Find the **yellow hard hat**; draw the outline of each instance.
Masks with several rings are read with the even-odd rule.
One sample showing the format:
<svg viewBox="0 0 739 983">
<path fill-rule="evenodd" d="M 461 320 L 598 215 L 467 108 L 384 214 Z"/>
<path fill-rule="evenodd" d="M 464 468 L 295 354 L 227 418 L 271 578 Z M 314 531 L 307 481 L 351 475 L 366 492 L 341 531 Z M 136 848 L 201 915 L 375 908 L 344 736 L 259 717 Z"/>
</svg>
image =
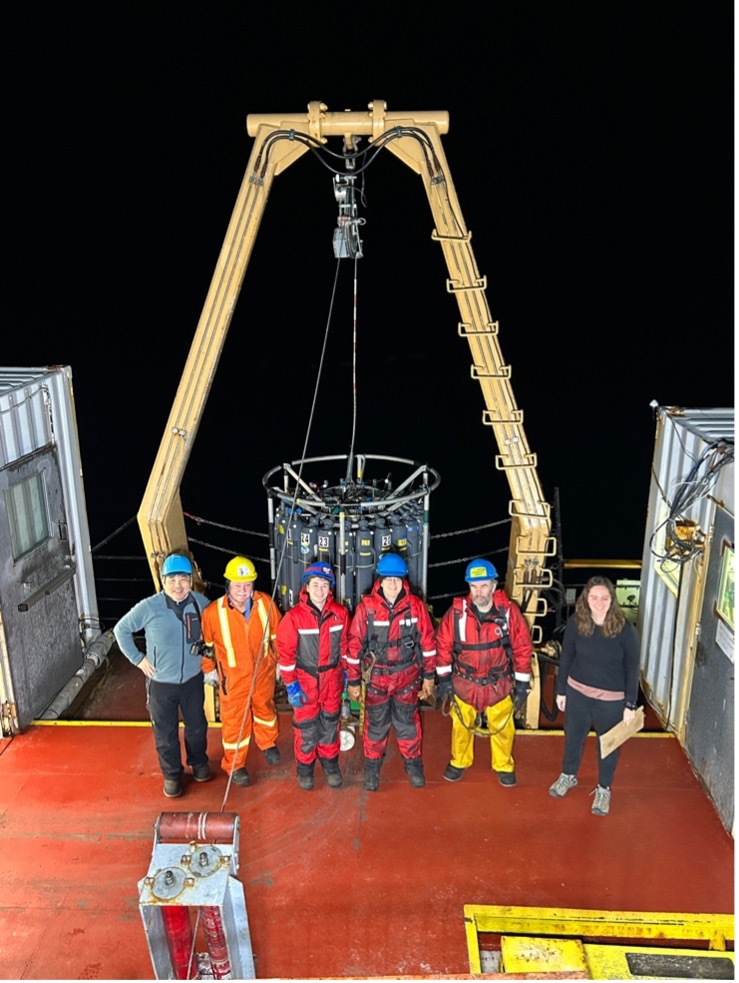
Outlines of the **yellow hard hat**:
<svg viewBox="0 0 739 983">
<path fill-rule="evenodd" d="M 236 556 L 229 561 L 225 569 L 224 574 L 225 579 L 231 582 L 252 582 L 256 580 L 257 574 L 254 566 L 251 560 L 243 556 Z"/>
</svg>

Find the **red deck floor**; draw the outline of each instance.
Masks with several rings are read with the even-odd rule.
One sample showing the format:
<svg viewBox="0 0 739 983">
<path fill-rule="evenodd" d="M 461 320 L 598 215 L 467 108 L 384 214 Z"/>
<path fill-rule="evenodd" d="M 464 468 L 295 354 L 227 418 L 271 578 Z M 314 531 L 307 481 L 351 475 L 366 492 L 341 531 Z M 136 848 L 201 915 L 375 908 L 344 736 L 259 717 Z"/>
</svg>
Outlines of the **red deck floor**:
<svg viewBox="0 0 739 983">
<path fill-rule="evenodd" d="M 450 723 L 440 712 L 424 711 L 426 789 L 411 790 L 392 740 L 378 793 L 363 791 L 359 747 L 342 755 L 345 784 L 340 790 L 327 787 L 318 771 L 315 790 L 303 793 L 295 783 L 289 714 L 281 714 L 283 764 L 270 770 L 258 751 L 250 755 L 251 788 L 232 787 L 224 804 L 225 774 L 206 784 L 187 783 L 181 800 L 164 799 L 149 725 L 76 723 L 33 726 L 17 738 L 0 741 L 0 862 L 3 874 L 0 933 L 3 978 L 20 979 L 152 979 L 153 972 L 138 906 L 138 882 L 149 871 L 155 822 L 161 812 L 238 812 L 241 818 L 241 880 L 244 885 L 257 977 L 274 979 L 465 975 L 469 970 L 463 914 L 464 904 L 733 913 L 733 843 L 674 738 L 643 733 L 624 746 L 608 818 L 591 816 L 589 792 L 595 783 L 595 738 L 590 738 L 579 786 L 560 802 L 548 796 L 547 787 L 559 772 L 563 738 L 560 732 L 519 732 L 516 748 L 518 786 L 504 789 L 490 771 L 486 742 L 478 741 L 476 763 L 457 785 L 441 778 L 448 759 Z M 216 767 L 220 757 L 220 729 L 214 725 L 209 734 L 210 761 Z"/>
</svg>

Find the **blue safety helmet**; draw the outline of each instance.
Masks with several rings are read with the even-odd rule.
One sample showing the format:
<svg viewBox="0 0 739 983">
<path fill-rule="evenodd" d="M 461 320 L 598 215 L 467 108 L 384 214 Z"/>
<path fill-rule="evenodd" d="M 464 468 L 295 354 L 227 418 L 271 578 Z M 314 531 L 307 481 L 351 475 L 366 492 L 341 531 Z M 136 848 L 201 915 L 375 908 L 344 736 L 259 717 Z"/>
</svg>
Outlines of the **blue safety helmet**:
<svg viewBox="0 0 739 983">
<path fill-rule="evenodd" d="M 325 563 L 315 563 L 308 566 L 305 570 L 302 577 L 302 582 L 305 586 L 312 577 L 320 577 L 327 580 L 332 588 L 335 587 L 335 576 L 330 566 Z"/>
<path fill-rule="evenodd" d="M 497 570 L 493 564 L 486 560 L 481 558 L 476 558 L 468 564 L 465 575 L 465 579 L 468 583 L 485 580 L 497 580 L 498 576 Z"/>
<path fill-rule="evenodd" d="M 161 572 L 163 578 L 173 575 L 182 574 L 192 576 L 193 572 L 192 565 L 188 558 L 179 554 L 172 554 L 165 559 L 163 563 Z"/>
<path fill-rule="evenodd" d="M 380 558 L 377 565 L 376 572 L 379 577 L 395 577 L 402 578 L 408 576 L 408 568 L 406 562 L 402 556 L 394 553 L 384 553 Z"/>
</svg>

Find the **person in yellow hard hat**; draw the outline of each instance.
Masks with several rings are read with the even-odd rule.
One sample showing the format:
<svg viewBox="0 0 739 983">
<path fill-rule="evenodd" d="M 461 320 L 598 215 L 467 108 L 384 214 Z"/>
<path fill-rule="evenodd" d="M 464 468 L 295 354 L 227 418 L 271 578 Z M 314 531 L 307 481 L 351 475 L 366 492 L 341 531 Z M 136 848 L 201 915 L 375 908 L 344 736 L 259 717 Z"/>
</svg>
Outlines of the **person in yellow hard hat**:
<svg viewBox="0 0 739 983">
<path fill-rule="evenodd" d="M 252 561 L 243 556 L 235 556 L 227 564 L 224 573 L 226 592 L 224 596 L 210 603 L 203 613 L 202 626 L 204 641 L 208 647 L 202 661 L 205 682 L 219 689 L 223 753 L 221 766 L 236 785 L 247 786 L 251 780 L 246 768 L 247 755 L 252 736 L 270 765 L 280 763 L 280 753 L 277 744 L 279 725 L 274 699 L 277 672 L 274 642 L 281 615 L 270 596 L 253 589 L 257 575 Z"/>
</svg>

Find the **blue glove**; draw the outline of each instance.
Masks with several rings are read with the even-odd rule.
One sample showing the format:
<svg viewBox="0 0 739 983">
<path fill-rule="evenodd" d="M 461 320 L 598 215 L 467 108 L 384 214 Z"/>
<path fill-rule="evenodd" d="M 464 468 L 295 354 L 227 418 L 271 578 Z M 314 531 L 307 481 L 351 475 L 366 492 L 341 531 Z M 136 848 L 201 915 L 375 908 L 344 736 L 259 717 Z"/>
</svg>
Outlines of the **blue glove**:
<svg viewBox="0 0 739 983">
<path fill-rule="evenodd" d="M 442 701 L 453 696 L 453 684 L 451 674 L 445 675 L 439 678 L 438 689 L 439 697 Z"/>
<path fill-rule="evenodd" d="M 286 689 L 290 705 L 294 707 L 299 707 L 308 702 L 307 698 L 298 681 L 295 681 L 286 685 Z"/>
<path fill-rule="evenodd" d="M 528 683 L 517 679 L 514 684 L 514 688 L 511 697 L 515 710 L 520 711 L 527 699 L 529 692 Z"/>
</svg>

